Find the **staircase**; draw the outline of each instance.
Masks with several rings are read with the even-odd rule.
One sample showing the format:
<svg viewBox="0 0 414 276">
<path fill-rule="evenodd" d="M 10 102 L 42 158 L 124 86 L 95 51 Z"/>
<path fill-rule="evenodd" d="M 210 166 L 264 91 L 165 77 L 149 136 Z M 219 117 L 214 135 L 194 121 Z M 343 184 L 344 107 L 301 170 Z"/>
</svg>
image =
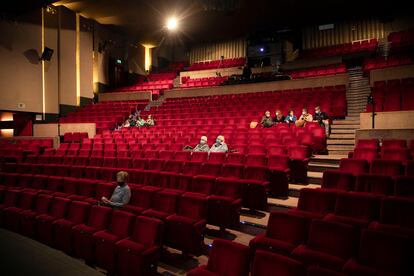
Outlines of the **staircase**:
<svg viewBox="0 0 414 276">
<path fill-rule="evenodd" d="M 335 120 L 331 128 L 331 134 L 327 141 L 327 148 L 330 155 L 345 155 L 350 151 L 352 151 L 355 145 L 355 130 L 359 128 L 360 124 L 359 117 L 360 113 L 365 111 L 367 100 L 367 98 L 371 91 L 368 78 L 363 76 L 362 67 L 354 67 L 349 69 L 348 68 L 349 78 L 348 88 L 346 93 L 348 110 L 347 111 L 348 116 L 343 120 Z"/>
</svg>

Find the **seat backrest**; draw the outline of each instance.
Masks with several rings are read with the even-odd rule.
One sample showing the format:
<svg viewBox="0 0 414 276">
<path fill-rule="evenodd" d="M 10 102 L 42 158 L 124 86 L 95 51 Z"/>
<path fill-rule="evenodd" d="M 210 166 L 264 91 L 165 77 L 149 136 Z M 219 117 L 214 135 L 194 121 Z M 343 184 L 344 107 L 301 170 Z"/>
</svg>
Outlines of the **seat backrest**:
<svg viewBox="0 0 414 276">
<path fill-rule="evenodd" d="M 184 163 L 183 161 L 170 160 L 166 160 L 164 164 L 164 171 L 172 172 L 177 173 L 181 173 Z"/>
<path fill-rule="evenodd" d="M 52 196 L 44 194 L 39 194 L 36 199 L 35 206 L 35 211 L 38 213 L 47 213 L 52 202 L 53 198 Z"/>
<path fill-rule="evenodd" d="M 401 161 L 393 160 L 384 160 L 374 159 L 376 160 L 372 160 L 370 172 L 374 174 L 385 175 L 392 176 L 403 175 L 403 166 Z"/>
<path fill-rule="evenodd" d="M 414 176 L 397 176 L 395 179 L 395 195 L 399 196 L 404 197 L 414 198 Z"/>
<path fill-rule="evenodd" d="M 214 192 L 215 195 L 218 195 L 228 197 L 234 199 L 242 198 L 242 187 L 241 183 L 233 180 L 232 179 L 218 178 L 217 181 Z"/>
<path fill-rule="evenodd" d="M 359 139 L 357 143 L 356 148 L 365 148 L 378 149 L 379 145 L 379 143 L 378 139 Z"/>
<path fill-rule="evenodd" d="M 407 141 L 402 139 L 385 139 L 383 140 L 382 141 L 382 145 L 381 145 L 383 149 L 388 148 L 407 148 Z"/>
<path fill-rule="evenodd" d="M 404 227 L 410 228 L 414 228 L 414 199 L 390 197 L 385 197 L 382 202 L 380 216 L 380 222 L 385 224 L 398 225 Z"/>
<path fill-rule="evenodd" d="M 245 166 L 244 171 L 244 179 L 256 180 L 263 181 L 268 181 L 269 179 L 269 172 L 267 167 L 265 166 L 251 166 L 247 165 L 249 166 Z"/>
<path fill-rule="evenodd" d="M 222 165 L 218 163 L 206 163 L 202 164 L 199 174 L 202 175 L 219 176 L 221 173 Z"/>
<path fill-rule="evenodd" d="M 53 200 L 51 208 L 49 210 L 49 214 L 54 217 L 56 218 L 60 218 L 65 217 L 71 203 L 71 200 L 66 198 L 56 197 Z"/>
<path fill-rule="evenodd" d="M 348 158 L 344 158 L 340 160 L 340 164 L 339 169 L 342 172 L 353 173 L 351 174 L 357 175 L 363 173 L 368 173 L 369 171 L 369 165 L 368 161 L 363 159 Z"/>
<path fill-rule="evenodd" d="M 231 153 L 227 155 L 226 163 L 229 164 L 243 164 L 244 162 L 245 155 L 242 153 Z"/>
<path fill-rule="evenodd" d="M 209 158 L 207 162 L 212 163 L 216 163 L 223 164 L 225 161 L 226 157 L 226 153 L 218 152 L 212 152 L 209 154 Z"/>
<path fill-rule="evenodd" d="M 288 155 L 271 155 L 269 156 L 268 157 L 267 166 L 271 169 L 279 170 L 283 171 L 289 169 L 290 160 Z"/>
<path fill-rule="evenodd" d="M 176 209 L 178 200 L 178 195 L 175 193 L 167 191 L 161 191 L 157 193 L 156 193 L 154 197 L 152 208 L 158 211 L 164 212 L 170 214 L 176 213 Z"/>
<path fill-rule="evenodd" d="M 193 179 L 191 186 L 191 192 L 202 193 L 200 194 L 208 195 L 212 194 L 215 188 L 216 178 L 212 176 L 195 176 Z"/>
<path fill-rule="evenodd" d="M 201 163 L 197 162 L 185 162 L 185 164 L 183 166 L 183 174 L 195 175 L 199 174 L 201 167 Z"/>
<path fill-rule="evenodd" d="M 18 199 L 18 202 L 17 207 L 18 207 L 25 210 L 32 209 L 33 206 L 36 198 L 36 194 L 32 192 L 29 192 L 23 191 L 20 195 Z"/>
<path fill-rule="evenodd" d="M 191 157 L 191 161 L 200 162 L 206 162 L 208 158 L 208 152 L 192 152 Z"/>
<path fill-rule="evenodd" d="M 117 236 L 122 238 L 128 236 L 130 232 L 133 221 L 136 217 L 131 213 L 118 210 L 114 210 L 112 214 L 112 216 L 110 224 L 108 228 L 108 231 Z"/>
<path fill-rule="evenodd" d="M 247 154 L 245 158 L 245 163 L 246 165 L 257 166 L 262 166 L 266 165 L 266 156 L 263 154 Z"/>
<path fill-rule="evenodd" d="M 197 221 L 204 219 L 206 219 L 207 215 L 207 199 L 203 197 L 196 196 L 185 194 L 179 198 L 178 205 L 178 209 L 177 213 L 178 215 L 193 219 Z"/>
<path fill-rule="evenodd" d="M 295 245 L 306 243 L 310 226 L 311 219 L 291 212 L 274 211 L 270 213 L 269 219 L 266 232 L 266 237 L 283 241 Z"/>
<path fill-rule="evenodd" d="M 153 218 L 141 216 L 136 217 L 133 233 L 132 232 L 131 239 L 136 242 L 147 247 L 148 248 L 154 246 L 161 246 L 163 237 L 164 223 L 160 220 Z"/>
<path fill-rule="evenodd" d="M 312 249 L 318 251 L 338 257 L 343 259 L 347 259 L 351 257 L 356 255 L 358 240 L 359 237 L 357 229 L 352 226 L 340 223 L 329 221 L 314 219 L 311 224 L 307 246 Z"/>
<path fill-rule="evenodd" d="M 224 164 L 222 168 L 222 177 L 235 178 L 242 178 L 243 176 L 243 172 L 244 166 L 240 164 Z"/>
<path fill-rule="evenodd" d="M 63 180 L 63 191 L 68 194 L 76 194 L 78 190 L 79 179 L 77 178 L 68 177 L 64 177 Z"/>
<path fill-rule="evenodd" d="M 89 203 L 78 201 L 73 201 L 70 206 L 69 211 L 67 218 L 68 220 L 77 224 L 85 222 L 88 216 L 91 205 Z"/>
<path fill-rule="evenodd" d="M 364 192 L 380 194 L 385 195 L 392 195 L 394 192 L 394 182 L 392 176 L 373 174 L 362 174 L 357 177 L 356 185 L 356 189 L 355 190 L 359 192 Z"/>
<path fill-rule="evenodd" d="M 338 193 L 336 201 L 335 210 L 335 214 L 337 215 L 349 217 L 371 221 L 375 220 L 379 218 L 379 214 L 382 196 L 371 194 L 350 193 L 342 192 L 343 193 Z"/>
<path fill-rule="evenodd" d="M 356 159 L 363 159 L 368 161 L 369 162 L 370 162 L 378 157 L 378 154 L 377 149 L 365 148 L 356 148 L 354 149 L 353 158 Z"/>
<path fill-rule="evenodd" d="M 385 273 L 390 272 L 395 273 L 395 275 L 410 275 L 408 274 L 403 274 L 411 270 L 413 255 L 412 249 L 414 244 L 412 238 L 402 236 L 398 235 L 394 235 L 389 233 L 366 229 L 362 231 L 358 256 L 358 260 L 361 264 L 373 267 L 378 269 Z"/>
<path fill-rule="evenodd" d="M 309 212 L 320 214 L 326 214 L 334 211 L 335 204 L 336 200 L 337 192 L 319 189 L 303 188 L 305 189 L 301 189 L 299 198 L 298 203 L 298 209 Z"/>
<path fill-rule="evenodd" d="M 410 151 L 409 149 L 401 148 L 384 148 L 382 151 L 381 155 L 382 159 L 389 160 L 405 161 L 410 159 Z"/>
<path fill-rule="evenodd" d="M 218 275 L 227 276 L 247 276 L 249 273 L 250 259 L 250 254 L 249 247 L 241 244 L 225 240 L 219 239 L 214 239 L 207 266 L 207 270 L 214 273 Z"/>
<path fill-rule="evenodd" d="M 351 173 L 334 170 L 326 170 L 323 172 L 322 183 L 321 187 L 325 189 L 333 189 L 347 191 L 353 191 L 355 188 L 355 184 L 356 180 L 355 176 Z"/>
<path fill-rule="evenodd" d="M 306 270 L 304 265 L 298 261 L 285 256 L 261 250 L 257 250 L 255 253 L 252 267 L 252 271 L 251 276 L 275 275 L 279 275 L 300 276 L 306 275 Z"/>
<path fill-rule="evenodd" d="M 96 229 L 103 229 L 107 227 L 109 223 L 111 214 L 112 214 L 112 208 L 103 206 L 94 205 L 91 209 L 88 220 L 87 225 L 92 227 Z"/>
<path fill-rule="evenodd" d="M 20 195 L 20 191 L 18 190 L 6 190 L 5 193 L 4 198 L 2 204 L 5 206 L 14 206 L 16 202 L 17 202 Z"/>
</svg>

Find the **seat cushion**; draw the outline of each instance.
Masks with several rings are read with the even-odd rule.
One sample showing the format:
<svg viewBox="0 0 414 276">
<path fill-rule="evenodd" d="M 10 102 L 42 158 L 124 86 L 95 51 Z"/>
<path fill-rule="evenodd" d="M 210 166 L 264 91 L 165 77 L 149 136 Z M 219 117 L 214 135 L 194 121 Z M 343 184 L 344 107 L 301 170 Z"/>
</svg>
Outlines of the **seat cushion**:
<svg viewBox="0 0 414 276">
<path fill-rule="evenodd" d="M 146 249 L 145 246 L 142 245 L 133 241 L 129 238 L 121 240 L 115 244 L 118 250 L 122 250 L 133 251 L 134 253 L 138 253 L 142 252 Z"/>
</svg>

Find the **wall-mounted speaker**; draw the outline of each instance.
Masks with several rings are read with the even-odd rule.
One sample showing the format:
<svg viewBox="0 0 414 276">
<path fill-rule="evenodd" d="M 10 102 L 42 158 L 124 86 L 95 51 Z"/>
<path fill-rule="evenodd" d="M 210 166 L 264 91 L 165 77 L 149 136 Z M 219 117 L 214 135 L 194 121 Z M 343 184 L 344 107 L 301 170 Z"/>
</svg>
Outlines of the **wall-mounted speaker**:
<svg viewBox="0 0 414 276">
<path fill-rule="evenodd" d="M 41 60 L 50 61 L 52 57 L 54 50 L 47 47 L 45 47 L 43 52 L 40 58 Z"/>
</svg>

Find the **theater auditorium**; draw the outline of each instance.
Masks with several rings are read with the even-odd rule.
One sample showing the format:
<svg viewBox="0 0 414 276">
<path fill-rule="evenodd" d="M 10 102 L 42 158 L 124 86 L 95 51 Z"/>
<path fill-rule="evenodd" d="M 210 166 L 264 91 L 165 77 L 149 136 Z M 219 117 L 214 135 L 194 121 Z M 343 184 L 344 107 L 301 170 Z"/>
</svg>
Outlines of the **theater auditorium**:
<svg viewBox="0 0 414 276">
<path fill-rule="evenodd" d="M 1 4 L 0 14 L 0 274 L 7 276 L 34 275 L 113 275 L 126 276 L 169 275 L 210 276 L 357 276 L 414 275 L 414 18 L 409 1 L 201 0 L 14 0 Z"/>
</svg>

